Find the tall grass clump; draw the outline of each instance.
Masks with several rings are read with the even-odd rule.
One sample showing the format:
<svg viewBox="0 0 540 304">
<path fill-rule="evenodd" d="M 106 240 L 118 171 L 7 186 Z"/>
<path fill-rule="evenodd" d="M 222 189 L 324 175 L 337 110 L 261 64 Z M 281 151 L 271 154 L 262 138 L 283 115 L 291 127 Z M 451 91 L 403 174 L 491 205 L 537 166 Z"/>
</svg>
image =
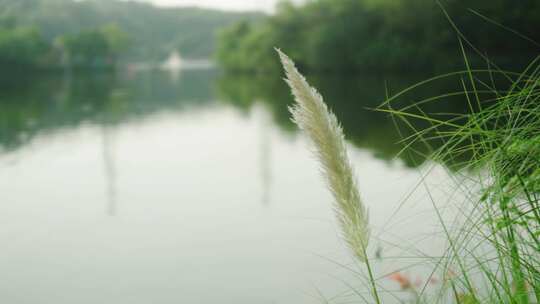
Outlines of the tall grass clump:
<svg viewBox="0 0 540 304">
<path fill-rule="evenodd" d="M 356 257 L 367 266 L 374 299 L 378 304 L 380 301 L 367 254 L 367 250 L 370 233 L 367 209 L 360 197 L 354 172 L 349 159 L 342 129 L 337 120 L 336 116 L 329 110 L 322 97 L 315 88 L 311 87 L 306 80 L 298 71 L 293 61 L 281 51 L 277 49 L 286 75 L 285 80 L 290 87 L 296 102 L 290 109 L 294 121 L 306 134 L 313 144 L 315 154 L 321 165 L 323 175 L 335 201 L 335 211 L 343 232 L 343 236 Z"/>
<path fill-rule="evenodd" d="M 532 62 L 523 73 L 511 73 L 490 66 L 487 70 L 472 70 L 462 47 L 466 70 L 433 78 L 402 91 L 385 101 L 379 110 L 390 113 L 397 122 L 405 136 L 403 153 L 416 153 L 411 147 L 419 143 L 427 146 L 432 152 L 431 159 L 460 169 L 453 174 L 463 176 L 462 182 L 456 183 L 456 190 L 464 192 L 471 212 L 460 211 L 460 227 L 446 235 L 450 245 L 445 258 L 437 263 L 437 267 L 458 270 L 448 285 L 456 303 L 511 303 L 522 304 L 537 303 L 540 299 L 540 69 L 539 59 Z M 428 85 L 440 79 L 454 77 L 463 89 L 403 105 L 398 100 L 416 87 Z M 426 110 L 429 104 L 435 102 L 449 102 L 448 96 L 465 98 L 469 106 L 467 114 L 447 113 L 431 113 Z M 424 122 L 425 128 L 418 130 L 418 121 Z M 501 87 L 497 79 L 502 79 L 505 84 Z M 447 223 L 440 221 L 445 228 Z"/>
<path fill-rule="evenodd" d="M 426 258 L 426 264 L 432 268 L 432 273 L 443 274 L 440 289 L 433 297 L 425 295 L 425 288 L 415 293 L 414 303 L 451 303 L 466 304 L 489 303 L 532 304 L 540 301 L 540 56 L 521 73 L 506 72 L 488 62 L 488 69 L 472 70 L 462 45 L 466 70 L 434 77 L 404 90 L 387 99 L 378 110 L 390 113 L 403 137 L 403 153 L 416 153 L 415 147 L 419 144 L 426 145 L 434 164 L 444 163 L 453 176 L 455 190 L 465 197 L 465 204 L 458 207 L 456 218 L 450 222 L 444 219 L 434 198 L 430 195 L 443 232 L 448 245 L 445 254 L 437 258 Z M 294 121 L 312 141 L 315 154 L 321 164 L 324 177 L 335 200 L 335 209 L 345 239 L 359 261 L 367 266 L 374 302 L 380 303 L 375 277 L 370 266 L 367 250 L 370 233 L 367 210 L 360 197 L 354 173 L 348 157 L 342 129 L 333 113 L 329 110 L 320 94 L 310 86 L 289 58 L 278 50 L 286 75 L 286 80 L 297 102 L 290 109 Z M 454 78 L 461 89 L 401 105 L 398 101 L 420 86 L 428 86 L 437 80 Z M 464 98 L 468 105 L 467 113 L 431 113 L 428 104 L 436 102 L 451 102 L 451 98 Z"/>
</svg>

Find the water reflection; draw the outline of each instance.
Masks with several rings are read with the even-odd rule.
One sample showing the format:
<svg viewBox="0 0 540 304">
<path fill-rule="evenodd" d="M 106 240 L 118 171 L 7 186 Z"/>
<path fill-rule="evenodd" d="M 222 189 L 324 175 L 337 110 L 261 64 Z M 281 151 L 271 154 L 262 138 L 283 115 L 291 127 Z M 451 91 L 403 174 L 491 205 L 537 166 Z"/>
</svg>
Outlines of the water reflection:
<svg viewBox="0 0 540 304">
<path fill-rule="evenodd" d="M 217 71 L 194 71 L 178 82 L 167 73 L 152 72 L 122 75 L 107 72 L 95 73 L 83 73 L 71 75 L 59 74 L 38 75 L 31 78 L 15 77 L 8 83 L 4 82 L 0 95 L 0 147 L 5 151 L 15 150 L 28 143 L 38 134 L 52 132 L 59 129 L 72 128 L 85 124 L 112 126 L 136 119 L 143 119 L 147 116 L 160 111 L 176 111 L 194 106 L 200 107 L 213 101 L 212 87 Z"/>
<path fill-rule="evenodd" d="M 102 129 L 102 141 L 103 143 L 102 152 L 104 168 L 104 178 L 106 182 L 107 204 L 106 210 L 108 215 L 113 216 L 117 214 L 117 202 L 116 195 L 117 197 L 116 184 L 116 173 L 114 145 L 114 129 L 111 128 L 103 124 Z"/>
<path fill-rule="evenodd" d="M 260 105 L 258 111 L 255 113 L 260 116 L 259 120 L 260 140 L 260 144 L 259 148 L 260 152 L 259 158 L 260 166 L 260 173 L 262 193 L 261 198 L 262 205 L 266 205 L 270 204 L 271 198 L 272 171 L 271 138 L 270 130 L 271 123 L 268 111 Z"/>
<path fill-rule="evenodd" d="M 34 302 L 41 298 L 50 299 L 51 303 L 72 303 L 84 297 L 85 303 L 214 303 L 225 300 L 232 303 L 318 303 L 304 294 L 314 291 L 304 285 L 312 283 L 330 296 L 350 290 L 332 278 L 346 278 L 347 272 L 322 258 L 348 265 L 351 261 L 340 241 L 330 202 L 331 198 L 325 189 L 303 138 L 296 135 L 287 110 L 291 96 L 279 77 L 225 75 L 213 70 L 184 71 L 178 77 L 157 71 L 95 74 L 49 75 L 13 82 L 0 92 L 0 164 L 5 164 L 16 154 L 19 162 L 0 171 L 0 190 L 6 203 L 0 204 L 0 241 L 8 246 L 0 255 L 0 265 L 11 278 L 0 286 L 0 294 L 16 300 L 23 293 L 23 302 Z M 407 214 L 389 221 L 389 210 L 395 210 L 403 195 L 416 183 L 418 175 L 408 167 L 419 165 L 425 158 L 392 160 L 400 149 L 393 123 L 386 116 L 366 109 L 378 105 L 385 90 L 384 78 L 391 88 L 403 86 L 415 80 L 373 75 L 348 79 L 310 77 L 321 90 L 342 122 L 352 145 L 351 158 L 357 170 L 365 201 L 370 202 L 374 229 L 399 238 L 382 240 L 375 232 L 373 249 L 383 244 L 382 257 L 401 256 L 393 244 L 407 245 L 426 240 L 426 227 L 430 227 L 423 204 L 406 210 Z M 408 265 L 401 259 L 375 265 L 380 276 Z M 430 254 L 442 248 L 441 241 L 436 239 L 422 244 Z M 33 293 L 21 292 L 27 284 L 34 284 Z M 413 221 L 415 213 L 425 217 L 420 224 Z"/>
<path fill-rule="evenodd" d="M 38 134 L 50 132 L 64 128 L 73 128 L 85 124 L 112 126 L 132 120 L 140 120 L 157 112 L 183 111 L 207 106 L 217 100 L 227 103 L 246 113 L 256 104 L 263 104 L 266 112 L 271 113 L 271 120 L 287 132 L 294 132 L 295 128 L 291 122 L 287 107 L 291 101 L 290 94 L 282 80 L 277 76 L 227 75 L 211 69 L 190 71 L 179 75 L 156 71 L 119 74 L 108 73 L 65 75 L 50 75 L 29 79 L 21 78 L 5 85 L 0 95 L 0 147 L 5 151 L 15 150 L 28 143 Z M 398 134 L 395 123 L 386 115 L 372 110 L 380 104 L 388 90 L 396 91 L 414 83 L 426 75 L 371 75 L 347 77 L 311 75 L 309 80 L 317 86 L 341 121 L 347 134 L 347 139 L 356 146 L 371 151 L 377 158 L 392 160 L 403 149 L 398 140 L 411 133 Z M 446 81 L 430 87 L 426 90 L 417 90 L 412 94 L 405 95 L 401 100 L 408 103 L 444 92 L 455 91 L 456 81 Z M 451 101 L 431 104 L 421 110 L 436 113 L 461 113 L 467 108 L 466 99 L 458 97 Z M 429 147 L 418 144 L 413 147 L 417 153 L 398 156 L 409 166 L 414 167 L 422 164 L 429 153 Z M 427 126 L 418 121 L 414 128 L 419 129 Z M 268 157 L 262 151 L 261 159 Z M 260 133 L 264 136 L 264 125 Z M 266 149 L 262 142 L 261 151 Z"/>
<path fill-rule="evenodd" d="M 319 90 L 338 117 L 344 128 L 348 141 L 352 142 L 356 147 L 371 151 L 375 157 L 386 160 L 391 160 L 398 156 L 408 167 L 418 167 L 428 158 L 432 148 L 442 143 L 434 141 L 427 145 L 417 142 L 410 147 L 414 153 L 401 153 L 404 144 L 399 144 L 401 139 L 411 135 L 414 130 L 420 130 L 429 126 L 425 121 L 410 121 L 408 126 L 399 121 L 395 121 L 388 115 L 374 110 L 383 102 L 386 95 L 400 91 L 422 80 L 430 75 L 422 74 L 371 74 L 369 75 L 344 76 L 334 75 L 308 75 L 309 81 Z M 251 108 L 255 101 L 260 101 L 264 103 L 272 114 L 274 122 L 286 131 L 295 132 L 296 128 L 290 120 L 288 107 L 292 101 L 289 90 L 281 79 L 275 76 L 254 75 L 222 75 L 218 82 L 218 93 L 221 99 L 247 111 Z M 425 88 L 420 88 L 402 96 L 393 102 L 394 106 L 409 104 L 447 92 L 460 91 L 458 78 L 439 81 Z M 453 98 L 448 98 L 441 102 L 424 105 L 420 111 L 437 115 L 442 113 L 451 114 L 458 114 L 467 112 L 468 106 L 465 99 L 460 95 Z"/>
</svg>

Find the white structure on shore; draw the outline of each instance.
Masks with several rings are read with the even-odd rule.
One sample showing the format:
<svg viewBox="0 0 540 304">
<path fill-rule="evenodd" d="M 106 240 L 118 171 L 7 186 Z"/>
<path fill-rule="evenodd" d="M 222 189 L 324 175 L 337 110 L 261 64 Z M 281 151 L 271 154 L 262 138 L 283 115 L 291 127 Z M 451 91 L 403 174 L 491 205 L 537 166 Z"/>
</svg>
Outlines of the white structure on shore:
<svg viewBox="0 0 540 304">
<path fill-rule="evenodd" d="M 161 69 L 166 70 L 177 70 L 181 69 L 184 61 L 180 55 L 181 54 L 177 51 L 173 51 L 169 56 L 161 65 Z"/>
<path fill-rule="evenodd" d="M 186 59 L 182 57 L 178 51 L 174 51 L 170 53 L 167 59 L 160 63 L 140 62 L 130 63 L 126 66 L 128 70 L 133 72 L 156 69 L 167 71 L 177 75 L 180 70 L 199 69 L 208 69 L 214 67 L 214 65 L 212 61 L 208 59 Z"/>
</svg>

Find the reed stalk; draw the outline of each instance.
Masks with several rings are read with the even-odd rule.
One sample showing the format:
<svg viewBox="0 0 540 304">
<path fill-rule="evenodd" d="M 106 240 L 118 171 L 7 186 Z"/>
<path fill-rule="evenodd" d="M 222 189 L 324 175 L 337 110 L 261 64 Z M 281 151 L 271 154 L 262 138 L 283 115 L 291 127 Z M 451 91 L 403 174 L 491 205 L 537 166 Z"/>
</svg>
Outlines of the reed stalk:
<svg viewBox="0 0 540 304">
<path fill-rule="evenodd" d="M 290 87 L 296 102 L 290 109 L 294 121 L 305 133 L 313 144 L 313 151 L 321 166 L 324 179 L 335 200 L 335 212 L 341 227 L 344 239 L 356 257 L 366 265 L 376 302 L 380 303 L 371 266 L 367 254 L 367 250 L 370 234 L 368 212 L 360 197 L 354 172 L 348 156 L 343 131 L 335 115 L 329 110 L 322 97 L 315 88 L 311 87 L 303 75 L 299 73 L 293 61 L 281 51 L 277 49 L 286 75 L 285 80 Z"/>
</svg>

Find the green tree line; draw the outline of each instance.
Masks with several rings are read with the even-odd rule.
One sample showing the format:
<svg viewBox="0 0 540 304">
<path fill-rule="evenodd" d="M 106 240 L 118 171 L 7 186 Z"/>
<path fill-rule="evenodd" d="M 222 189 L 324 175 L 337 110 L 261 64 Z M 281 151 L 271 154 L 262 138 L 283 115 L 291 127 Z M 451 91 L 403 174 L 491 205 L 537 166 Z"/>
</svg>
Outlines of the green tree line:
<svg viewBox="0 0 540 304">
<path fill-rule="evenodd" d="M 55 44 L 60 53 L 61 59 L 66 64 L 72 66 L 97 67 L 105 67 L 115 65 L 119 56 L 126 50 L 130 42 L 130 37 L 115 24 L 110 24 L 96 29 L 92 29 L 81 31 L 80 33 L 61 36 L 56 39 Z"/>
<path fill-rule="evenodd" d="M 539 51 L 540 33 L 537 23 L 540 18 L 540 0 L 449 0 L 437 2 L 433 0 L 313 0 L 302 6 L 296 6 L 286 1 L 279 3 L 276 14 L 256 24 L 244 22 L 237 23 L 221 32 L 218 47 L 217 58 L 224 67 L 231 70 L 275 70 L 279 67 L 273 47 L 281 47 L 304 69 L 321 70 L 355 71 L 365 69 L 423 69 L 444 68 L 462 61 L 456 32 L 451 22 L 483 53 L 494 59 L 511 57 L 513 62 L 517 60 L 525 62 Z"/>
<path fill-rule="evenodd" d="M 0 22 L 0 66 L 4 68 L 17 69 L 24 69 L 47 68 L 60 66 L 81 67 L 111 67 L 116 64 L 118 56 L 124 52 L 129 44 L 129 38 L 126 33 L 113 24 L 103 26 L 98 28 L 85 30 L 75 34 L 59 35 L 52 42 L 45 40 L 38 27 L 28 26 L 20 26 L 12 21 Z"/>
<path fill-rule="evenodd" d="M 48 52 L 48 45 L 42 38 L 38 30 L 33 27 L 22 27 L 16 26 L 13 20 L 5 19 L 7 20 L 0 20 L 0 66 L 5 68 L 10 67 L 29 67 L 37 65 L 43 60 Z"/>
<path fill-rule="evenodd" d="M 214 54 L 217 30 L 243 19 L 251 20 L 259 18 L 260 14 L 233 13 L 193 8 L 158 8 L 145 3 L 108 0 L 88 0 L 84 1 L 62 0 L 0 0 L 0 66 L 13 68 L 18 67 L 47 67 L 65 65 L 83 67 L 108 67 L 118 62 L 161 61 L 174 51 L 179 51 L 184 58 L 209 58 Z"/>
<path fill-rule="evenodd" d="M 237 13 L 195 8 L 162 8 L 135 1 L 105 0 L 87 0 L 83 1 L 65 0 L 0 0 L 0 19 L 6 19 L 15 20 L 19 27 L 31 27 L 39 30 L 42 39 L 52 45 L 61 36 L 72 36 L 82 33 L 82 40 L 89 38 L 91 31 L 95 37 L 103 26 L 113 24 L 130 37 L 130 47 L 121 53 L 121 59 L 127 61 L 155 61 L 165 59 L 171 52 L 178 50 L 184 58 L 209 58 L 214 54 L 217 30 L 243 19 L 252 20 L 260 18 L 262 14 L 252 13 Z"/>
</svg>

